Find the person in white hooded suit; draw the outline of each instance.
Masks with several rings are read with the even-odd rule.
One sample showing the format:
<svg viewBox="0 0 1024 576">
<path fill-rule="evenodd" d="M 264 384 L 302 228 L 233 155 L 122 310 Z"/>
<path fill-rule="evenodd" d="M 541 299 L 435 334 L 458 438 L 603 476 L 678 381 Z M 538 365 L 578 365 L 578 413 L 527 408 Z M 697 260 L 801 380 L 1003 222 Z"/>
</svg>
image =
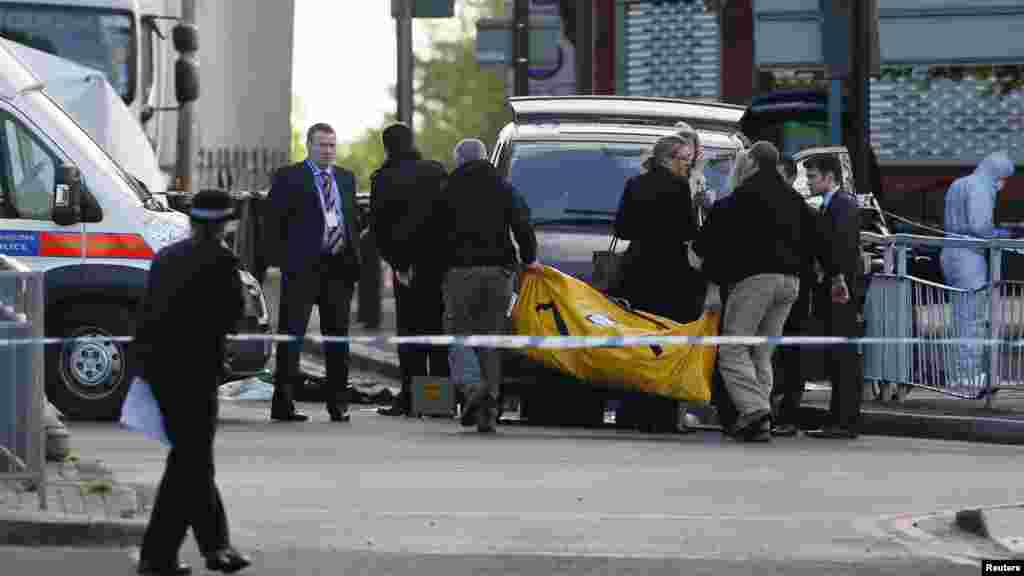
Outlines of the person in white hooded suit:
<svg viewBox="0 0 1024 576">
<path fill-rule="evenodd" d="M 944 224 L 946 232 L 955 236 L 983 239 L 1009 236 L 1008 232 L 995 227 L 993 217 L 998 194 L 1015 168 L 1007 152 L 999 151 L 991 154 L 982 161 L 971 175 L 957 179 L 949 188 L 945 197 Z M 952 286 L 968 290 L 966 294 L 954 296 L 953 303 L 957 326 L 957 335 L 962 338 L 983 338 L 983 326 L 987 320 L 988 304 L 987 295 L 979 290 L 987 284 L 989 276 L 987 256 L 983 249 L 946 247 L 941 250 L 940 263 L 945 281 Z M 981 347 L 976 345 L 964 345 L 957 363 L 958 373 L 951 384 L 955 387 L 970 388 L 976 392 L 986 385 L 987 378 Z"/>
</svg>

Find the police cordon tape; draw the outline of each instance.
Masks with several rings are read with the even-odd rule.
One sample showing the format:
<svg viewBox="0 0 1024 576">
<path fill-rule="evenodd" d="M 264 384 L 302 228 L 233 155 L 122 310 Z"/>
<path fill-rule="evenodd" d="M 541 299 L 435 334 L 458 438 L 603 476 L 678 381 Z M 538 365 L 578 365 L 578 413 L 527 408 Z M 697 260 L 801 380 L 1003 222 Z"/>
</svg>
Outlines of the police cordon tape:
<svg viewBox="0 0 1024 576">
<path fill-rule="evenodd" d="M 463 336 L 441 335 L 419 336 L 338 336 L 330 337 L 309 335 L 302 337 L 278 334 L 231 334 L 225 338 L 230 341 L 250 342 L 255 341 L 290 342 L 310 340 L 315 343 L 380 344 L 411 344 L 440 346 L 459 345 L 473 347 L 516 349 L 530 348 L 567 349 L 638 347 L 657 345 L 744 345 L 749 346 L 769 344 L 778 345 L 826 345 L 849 344 L 882 345 L 907 344 L 994 346 L 1024 347 L 1024 339 L 949 338 L 941 339 L 902 337 L 828 337 L 794 336 L 769 337 L 755 336 L 531 336 L 505 335 L 467 335 Z M 0 339 L 0 347 L 36 344 L 58 344 L 66 342 L 134 342 L 134 337 L 127 336 Z"/>
</svg>

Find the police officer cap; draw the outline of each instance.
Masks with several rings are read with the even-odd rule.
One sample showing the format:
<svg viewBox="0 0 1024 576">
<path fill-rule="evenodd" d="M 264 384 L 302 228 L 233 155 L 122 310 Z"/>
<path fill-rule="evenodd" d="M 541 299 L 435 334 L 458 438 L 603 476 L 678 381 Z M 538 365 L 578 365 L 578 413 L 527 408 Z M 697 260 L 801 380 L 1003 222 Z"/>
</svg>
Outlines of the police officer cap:
<svg viewBox="0 0 1024 576">
<path fill-rule="evenodd" d="M 230 195 L 225 191 L 214 189 L 208 189 L 200 191 L 193 199 L 190 211 L 190 216 L 193 220 L 209 222 L 219 222 L 237 219 Z"/>
</svg>

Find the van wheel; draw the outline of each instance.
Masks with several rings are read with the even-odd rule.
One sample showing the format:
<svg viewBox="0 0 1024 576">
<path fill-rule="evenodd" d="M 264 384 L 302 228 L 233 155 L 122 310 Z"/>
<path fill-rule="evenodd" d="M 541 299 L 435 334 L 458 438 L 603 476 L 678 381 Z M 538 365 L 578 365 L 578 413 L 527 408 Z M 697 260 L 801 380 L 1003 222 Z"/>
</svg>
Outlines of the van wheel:
<svg viewBox="0 0 1024 576">
<path fill-rule="evenodd" d="M 69 418 L 96 420 L 116 420 L 120 415 L 120 409 L 131 379 L 139 370 L 132 356 L 128 343 L 115 341 L 65 341 L 47 346 L 47 389 L 54 404 Z M 71 338 L 133 336 L 135 329 L 131 311 L 125 306 L 86 304 L 67 309 L 53 333 L 58 337 Z"/>
</svg>

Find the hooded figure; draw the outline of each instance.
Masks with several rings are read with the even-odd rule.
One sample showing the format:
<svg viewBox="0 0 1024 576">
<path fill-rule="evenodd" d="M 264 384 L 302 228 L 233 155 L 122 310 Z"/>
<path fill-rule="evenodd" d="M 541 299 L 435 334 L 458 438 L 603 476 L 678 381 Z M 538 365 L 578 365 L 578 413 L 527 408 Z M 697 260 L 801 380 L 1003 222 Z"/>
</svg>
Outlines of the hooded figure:
<svg viewBox="0 0 1024 576">
<path fill-rule="evenodd" d="M 1014 165 L 1005 150 L 990 154 L 982 161 L 971 175 L 955 180 L 946 193 L 944 217 L 945 228 L 948 233 L 976 238 L 1007 237 L 1004 231 L 994 228 L 993 215 L 998 193 L 1014 170 Z M 982 250 L 966 248 L 943 248 L 941 255 L 941 263 L 944 277 L 952 286 L 977 290 L 987 282 L 987 264 L 985 255 Z"/>
<path fill-rule="evenodd" d="M 987 156 L 971 175 L 955 180 L 946 193 L 944 218 L 946 233 L 983 239 L 1009 236 L 1005 232 L 994 227 L 993 216 L 998 193 L 1015 168 L 1006 151 L 998 151 Z M 988 302 L 986 295 L 978 291 L 988 283 L 987 257 L 984 250 L 971 248 L 942 248 L 940 262 L 944 279 L 952 286 L 970 291 L 955 295 L 953 302 L 957 325 L 957 336 L 964 338 L 982 338 L 982 327 L 987 318 Z M 962 346 L 956 374 L 949 385 L 979 391 L 986 384 L 987 376 L 980 347 L 976 345 Z"/>
</svg>

